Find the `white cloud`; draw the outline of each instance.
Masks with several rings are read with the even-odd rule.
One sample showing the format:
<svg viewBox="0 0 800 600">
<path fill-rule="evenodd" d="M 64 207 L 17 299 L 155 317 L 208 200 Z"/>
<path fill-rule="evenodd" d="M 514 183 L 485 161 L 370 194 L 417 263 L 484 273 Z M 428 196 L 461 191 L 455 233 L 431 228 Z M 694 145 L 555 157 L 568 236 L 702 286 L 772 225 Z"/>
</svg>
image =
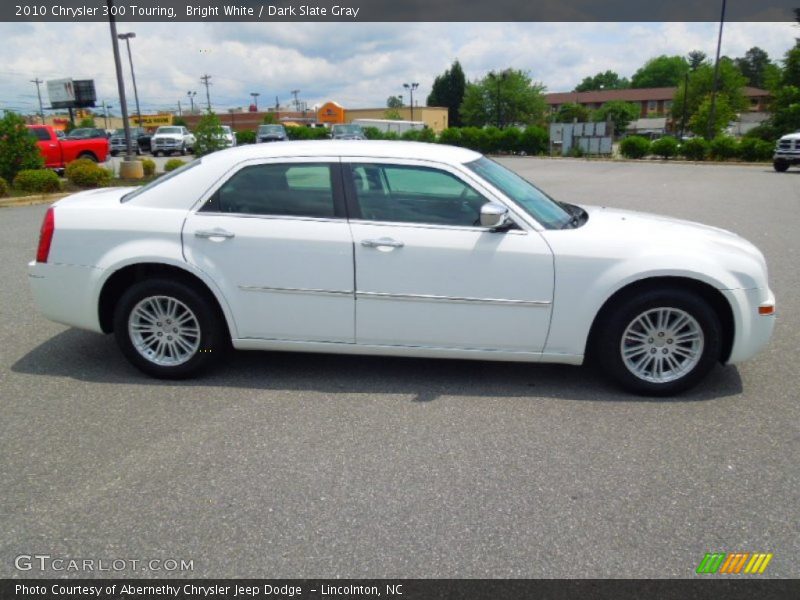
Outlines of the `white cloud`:
<svg viewBox="0 0 800 600">
<path fill-rule="evenodd" d="M 402 82 L 420 82 L 415 98 L 423 104 L 434 78 L 458 57 L 469 79 L 481 77 L 491 70 L 511 67 L 525 70 L 552 91 L 571 90 L 583 77 L 609 69 L 628 77 L 649 58 L 662 54 L 684 54 L 698 48 L 713 57 L 716 47 L 717 25 L 713 23 L 390 23 L 209 23 L 120 24 L 120 30 L 138 33 L 132 44 L 139 94 L 143 110 L 174 108 L 179 100 L 187 104 L 186 91 L 198 91 L 196 101 L 205 104 L 205 92 L 198 79 L 205 73 L 212 75 L 211 99 L 217 109 L 247 105 L 252 91 L 261 92 L 260 105 L 272 105 L 276 95 L 283 104 L 291 99 L 290 90 L 297 89 L 310 106 L 332 98 L 347 106 L 383 106 L 388 95 L 404 94 Z M 4 23 L 0 25 L 0 107 L 14 107 L 31 112 L 36 109 L 36 89 L 28 80 L 67 77 L 96 79 L 98 98 L 118 105 L 109 30 L 105 23 L 50 23 L 18 24 Z M 751 46 L 760 46 L 778 60 L 800 34 L 790 23 L 726 23 L 722 52 L 729 56 L 742 56 Z M 125 49 L 121 47 L 130 105 L 133 97 Z"/>
</svg>

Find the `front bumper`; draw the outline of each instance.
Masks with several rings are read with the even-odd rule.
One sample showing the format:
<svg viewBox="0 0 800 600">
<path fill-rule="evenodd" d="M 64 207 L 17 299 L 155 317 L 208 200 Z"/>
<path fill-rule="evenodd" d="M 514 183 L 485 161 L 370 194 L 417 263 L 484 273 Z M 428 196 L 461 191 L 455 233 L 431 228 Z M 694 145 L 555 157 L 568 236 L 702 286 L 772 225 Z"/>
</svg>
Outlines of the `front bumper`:
<svg viewBox="0 0 800 600">
<path fill-rule="evenodd" d="M 759 314 L 759 307 L 766 306 L 775 306 L 776 300 L 774 295 L 770 289 L 760 289 L 721 290 L 726 297 L 733 311 L 735 332 L 731 354 L 727 361 L 728 364 L 735 364 L 751 358 L 767 345 L 773 332 L 776 318 L 776 312 L 768 315 Z"/>
<path fill-rule="evenodd" d="M 98 332 L 102 332 L 99 320 L 97 298 L 94 293 L 101 274 L 100 270 L 92 267 L 32 262 L 28 263 L 28 278 L 35 303 L 43 314 L 49 319 L 66 325 Z"/>
</svg>

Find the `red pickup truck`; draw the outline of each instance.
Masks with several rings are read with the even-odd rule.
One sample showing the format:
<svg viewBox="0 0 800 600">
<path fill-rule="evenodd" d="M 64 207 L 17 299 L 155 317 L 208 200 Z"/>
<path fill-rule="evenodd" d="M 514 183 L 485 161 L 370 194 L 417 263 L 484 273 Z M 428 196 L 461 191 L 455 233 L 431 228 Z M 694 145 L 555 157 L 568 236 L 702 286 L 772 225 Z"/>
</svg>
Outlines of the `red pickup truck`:
<svg viewBox="0 0 800 600">
<path fill-rule="evenodd" d="M 97 162 L 106 162 L 109 152 L 109 140 L 104 138 L 97 138 L 81 140 L 66 140 L 58 138 L 53 127 L 44 125 L 28 125 L 28 131 L 37 140 L 37 144 L 44 159 L 46 167 L 57 170 L 63 170 L 68 163 L 79 158 L 87 158 Z"/>
</svg>

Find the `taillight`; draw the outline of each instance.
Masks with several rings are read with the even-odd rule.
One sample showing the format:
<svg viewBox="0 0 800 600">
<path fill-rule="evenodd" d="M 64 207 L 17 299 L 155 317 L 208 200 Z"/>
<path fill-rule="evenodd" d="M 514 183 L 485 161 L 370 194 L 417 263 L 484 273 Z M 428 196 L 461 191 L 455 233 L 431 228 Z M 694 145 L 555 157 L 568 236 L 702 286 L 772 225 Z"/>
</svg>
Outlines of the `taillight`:
<svg viewBox="0 0 800 600">
<path fill-rule="evenodd" d="M 43 220 L 40 231 L 40 235 L 36 258 L 36 261 L 40 263 L 45 263 L 47 262 L 53 236 L 55 227 L 54 210 L 51 206 L 47 211 Z"/>
</svg>

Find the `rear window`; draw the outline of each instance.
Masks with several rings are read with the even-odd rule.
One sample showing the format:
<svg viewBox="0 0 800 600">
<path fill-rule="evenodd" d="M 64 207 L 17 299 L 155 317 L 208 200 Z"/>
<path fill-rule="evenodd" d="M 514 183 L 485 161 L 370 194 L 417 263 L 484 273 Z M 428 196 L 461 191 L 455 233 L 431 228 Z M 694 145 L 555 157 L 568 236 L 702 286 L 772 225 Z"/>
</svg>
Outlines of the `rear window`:
<svg viewBox="0 0 800 600">
<path fill-rule="evenodd" d="M 28 130 L 30 135 L 34 136 L 38 140 L 43 141 L 50 140 L 51 138 L 48 130 L 42 127 L 36 127 L 34 128 L 29 128 Z"/>
<path fill-rule="evenodd" d="M 151 190 L 168 181 L 185 173 L 201 164 L 203 158 L 198 158 L 177 169 L 174 170 L 159 177 L 153 181 L 126 194 L 121 198 L 121 202 L 126 202 L 131 200 L 142 194 Z"/>
</svg>

